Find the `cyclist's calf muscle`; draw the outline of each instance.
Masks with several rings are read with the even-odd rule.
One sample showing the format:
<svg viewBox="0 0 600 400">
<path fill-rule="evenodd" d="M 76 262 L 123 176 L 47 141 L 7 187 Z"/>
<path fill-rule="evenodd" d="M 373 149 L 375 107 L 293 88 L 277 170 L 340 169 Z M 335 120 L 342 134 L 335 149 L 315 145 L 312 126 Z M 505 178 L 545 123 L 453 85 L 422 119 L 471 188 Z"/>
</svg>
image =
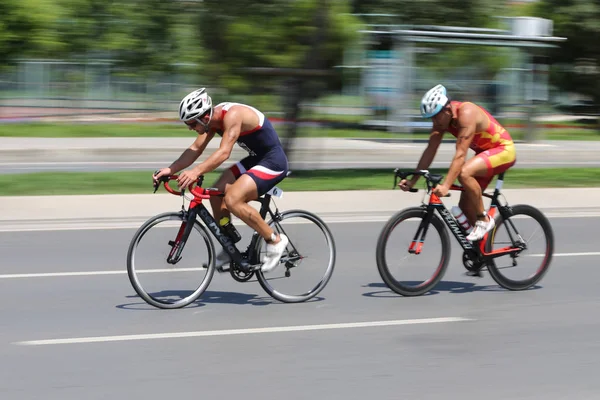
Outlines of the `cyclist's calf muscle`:
<svg viewBox="0 0 600 400">
<path fill-rule="evenodd" d="M 257 186 L 253 179 L 246 174 L 241 176 L 234 184 L 230 186 L 225 195 L 225 202 L 227 209 L 239 218 L 245 223 L 261 235 L 265 240 L 270 241 L 273 231 L 260 215 L 258 211 L 248 204 L 249 201 L 254 200 L 258 198 Z"/>
<path fill-rule="evenodd" d="M 482 189 L 475 176 L 484 176 L 489 172 L 486 163 L 480 157 L 473 157 L 464 164 L 460 172 L 458 180 L 465 189 L 461 197 L 461 202 L 464 206 L 460 206 L 472 226 L 478 217 L 484 213 L 484 208 L 482 194 Z"/>
<path fill-rule="evenodd" d="M 230 217 L 230 213 L 226 206 L 225 200 L 225 196 L 212 196 L 210 199 L 211 206 L 213 211 L 213 216 L 217 222 L 224 216 Z M 228 169 L 221 174 L 218 180 L 214 183 L 214 187 L 225 193 L 229 190 L 228 189 L 236 180 L 232 172 Z"/>
</svg>

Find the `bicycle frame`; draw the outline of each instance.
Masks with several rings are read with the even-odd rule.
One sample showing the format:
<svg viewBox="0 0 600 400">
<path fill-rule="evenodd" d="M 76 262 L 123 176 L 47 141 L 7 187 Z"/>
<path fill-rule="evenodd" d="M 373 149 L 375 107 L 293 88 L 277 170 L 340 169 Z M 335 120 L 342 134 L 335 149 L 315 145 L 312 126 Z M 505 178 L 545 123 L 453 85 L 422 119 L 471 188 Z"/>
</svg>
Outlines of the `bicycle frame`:
<svg viewBox="0 0 600 400">
<path fill-rule="evenodd" d="M 462 227 L 460 226 L 442 201 L 432 190 L 436 186 L 430 184 L 429 178 L 426 175 L 429 197 L 429 202 L 423 205 L 426 213 L 409 247 L 409 252 L 415 254 L 420 254 L 430 222 L 436 210 L 448 228 L 457 240 L 465 252 L 469 252 L 481 256 L 484 260 L 491 259 L 510 254 L 515 254 L 523 250 L 521 247 L 516 247 L 510 246 L 488 252 L 486 250 L 486 245 L 489 234 L 493 234 L 494 231 L 486 233 L 482 240 L 476 245 L 468 240 Z M 493 219 L 496 215 L 496 211 L 500 213 L 505 221 L 509 223 L 516 232 L 516 229 L 509 218 L 510 211 L 508 206 L 500 204 L 498 199 L 503 185 L 504 173 L 500 173 L 498 177 L 495 189 L 492 194 L 484 193 L 481 195 L 491 199 L 491 203 L 488 209 L 488 216 Z M 452 184 L 449 190 L 464 191 L 464 187 Z M 515 242 L 509 230 L 508 232 L 511 242 Z"/>
<path fill-rule="evenodd" d="M 198 216 L 236 264 L 245 272 L 251 272 L 253 266 L 259 264 L 259 260 L 256 260 L 255 254 L 248 251 L 254 248 L 260 238 L 259 234 L 255 231 L 249 244 L 246 251 L 246 257 L 242 254 L 232 240 L 220 227 L 214 218 L 201 201 L 216 196 L 222 197 L 225 193 L 215 188 L 201 188 L 203 177 L 200 177 L 196 186 L 189 190 L 193 196 L 187 210 L 182 209 L 183 217 L 183 221 L 174 242 L 170 242 L 172 249 L 167 259 L 167 263 L 174 264 L 180 260 L 183 249 L 188 238 L 194 223 Z M 270 208 L 271 199 L 272 195 L 268 193 L 254 201 L 260 202 L 261 206 L 259 212 L 261 218 L 265 219 L 268 213 L 275 220 L 279 211 L 273 213 Z M 168 184 L 169 180 L 177 179 L 177 175 L 172 175 L 167 178 L 162 180 L 167 191 L 176 195 L 183 195 L 185 189 L 180 192 L 173 189 Z"/>
</svg>

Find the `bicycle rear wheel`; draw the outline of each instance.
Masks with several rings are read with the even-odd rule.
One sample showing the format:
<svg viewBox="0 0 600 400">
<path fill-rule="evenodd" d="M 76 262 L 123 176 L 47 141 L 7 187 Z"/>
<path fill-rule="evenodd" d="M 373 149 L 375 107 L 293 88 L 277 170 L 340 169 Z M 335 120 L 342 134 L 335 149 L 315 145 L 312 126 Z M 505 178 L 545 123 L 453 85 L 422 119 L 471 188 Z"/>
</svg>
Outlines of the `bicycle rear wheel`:
<svg viewBox="0 0 600 400">
<path fill-rule="evenodd" d="M 508 255 L 496 258 L 488 262 L 487 269 L 494 280 L 501 286 L 509 290 L 524 290 L 530 288 L 540 281 L 547 272 L 551 262 L 554 249 L 554 236 L 549 220 L 537 209 L 528 205 L 514 205 L 511 214 L 505 221 L 499 213 L 495 217 L 495 227 L 489 235 L 486 244 L 486 253 L 502 248 L 523 246 L 524 250 L 514 256 Z M 531 264 L 531 273 L 520 279 L 515 278 L 514 274 L 526 270 L 527 264 Z"/>
<path fill-rule="evenodd" d="M 164 213 L 151 218 L 138 229 L 131 241 L 127 256 L 127 269 L 130 282 L 138 295 L 146 302 L 155 307 L 163 309 L 173 309 L 185 307 L 195 301 L 207 288 L 214 274 L 214 267 L 215 252 L 214 246 L 205 227 L 195 220 L 182 252 L 180 260 L 174 264 L 167 263 L 167 259 L 175 243 L 180 243 L 182 227 L 185 222 L 182 213 Z M 169 279 L 173 281 L 169 284 L 165 282 Z M 206 250 L 202 251 L 204 245 Z"/>
<path fill-rule="evenodd" d="M 301 210 L 289 210 L 280 214 L 282 220 L 272 220 L 268 223 L 276 232 L 285 234 L 289 240 L 287 248 L 281 258 L 279 266 L 274 270 L 265 274 L 260 269 L 255 272 L 257 279 L 264 290 L 272 297 L 282 302 L 289 303 L 295 303 L 307 301 L 321 292 L 325 287 L 333 274 L 336 258 L 336 250 L 334 238 L 326 224 L 317 216 L 309 212 Z M 262 261 L 261 256 L 266 247 L 266 242 L 261 237 L 255 248 L 257 260 Z"/>
<path fill-rule="evenodd" d="M 428 212 L 420 207 L 404 209 L 391 217 L 382 230 L 377 242 L 376 253 L 376 258 L 379 274 L 388 287 L 395 292 L 404 296 L 419 296 L 433 289 L 442 278 L 447 268 L 450 255 L 450 242 L 447 230 L 439 216 L 435 214 L 431 215 L 430 225 L 426 225 L 425 218 Z M 394 277 L 394 273 L 401 269 L 400 274 L 404 277 L 410 275 L 419 275 L 427 266 L 436 268 L 432 275 L 425 274 L 425 279 L 417 278 L 401 281 Z M 425 241 L 421 243 L 418 241 L 422 238 L 421 229 L 427 227 Z M 420 250 L 419 254 L 409 252 L 411 248 Z M 432 225 L 434 229 L 429 229 Z"/>
</svg>

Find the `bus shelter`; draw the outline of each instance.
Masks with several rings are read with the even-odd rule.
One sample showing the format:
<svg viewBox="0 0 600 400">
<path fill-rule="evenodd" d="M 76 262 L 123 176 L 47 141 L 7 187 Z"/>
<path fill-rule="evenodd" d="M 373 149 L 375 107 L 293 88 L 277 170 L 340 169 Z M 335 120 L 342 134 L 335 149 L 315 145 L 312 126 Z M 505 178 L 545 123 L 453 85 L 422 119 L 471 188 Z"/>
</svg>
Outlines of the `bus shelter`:
<svg viewBox="0 0 600 400">
<path fill-rule="evenodd" d="M 386 118 L 372 121 L 371 123 L 385 126 L 389 131 L 410 133 L 417 129 L 425 129 L 431 123 L 416 119 L 419 110 L 415 108 L 416 71 L 419 66 L 415 58 L 421 44 L 462 45 L 513 48 L 517 50 L 511 69 L 516 79 L 508 83 L 511 90 L 520 93 L 520 101 L 526 111 L 526 120 L 531 129 L 526 140 L 535 140 L 533 118 L 536 106 L 548 100 L 548 64 L 546 60 L 547 49 L 555 47 L 567 38 L 553 36 L 551 32 L 552 28 L 552 21 L 535 18 L 518 18 L 512 20 L 510 30 L 440 26 L 387 27 L 379 29 L 360 31 L 370 37 L 385 37 L 392 42 L 391 53 L 398 55 L 392 62 L 388 61 L 383 68 L 385 79 L 379 81 L 379 87 L 374 88 L 367 83 L 363 90 L 367 92 L 372 89 L 385 91 L 389 109 Z M 372 60 L 366 62 L 365 72 L 373 72 L 373 66 L 382 70 L 382 63 L 373 65 Z M 445 83 L 442 76 L 439 83 Z"/>
</svg>

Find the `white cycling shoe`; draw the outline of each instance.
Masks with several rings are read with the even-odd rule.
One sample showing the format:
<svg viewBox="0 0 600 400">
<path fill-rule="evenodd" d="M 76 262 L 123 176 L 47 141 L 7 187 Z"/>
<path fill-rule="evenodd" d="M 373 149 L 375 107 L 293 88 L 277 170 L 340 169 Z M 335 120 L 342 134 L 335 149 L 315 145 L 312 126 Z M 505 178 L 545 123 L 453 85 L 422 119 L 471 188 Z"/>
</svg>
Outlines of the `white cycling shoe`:
<svg viewBox="0 0 600 400">
<path fill-rule="evenodd" d="M 263 264 L 261 267 L 261 272 L 269 272 L 275 269 L 279 264 L 279 262 L 289 242 L 288 238 L 283 234 L 279 234 L 280 242 L 273 244 L 267 244 L 266 249 L 266 254 L 263 255 Z"/>
<path fill-rule="evenodd" d="M 229 268 L 225 269 L 222 267 L 227 266 L 231 263 L 231 258 L 228 253 L 224 250 L 222 249 L 220 253 L 216 256 L 215 262 L 215 266 L 217 270 L 221 271 L 225 271 Z"/>
<path fill-rule="evenodd" d="M 486 234 L 494 228 L 495 224 L 494 218 L 488 217 L 488 221 L 477 220 L 474 228 L 471 232 L 466 238 L 468 240 L 472 242 L 481 240 Z"/>
</svg>

